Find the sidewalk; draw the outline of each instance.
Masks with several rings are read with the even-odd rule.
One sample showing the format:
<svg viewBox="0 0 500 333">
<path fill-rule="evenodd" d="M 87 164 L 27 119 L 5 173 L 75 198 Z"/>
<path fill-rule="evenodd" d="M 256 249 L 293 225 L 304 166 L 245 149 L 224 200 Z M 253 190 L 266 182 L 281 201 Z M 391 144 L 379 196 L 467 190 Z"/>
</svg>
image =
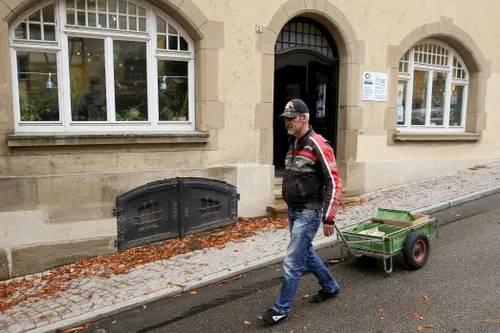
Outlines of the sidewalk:
<svg viewBox="0 0 500 333">
<path fill-rule="evenodd" d="M 154 262 L 140 266 L 125 274 L 113 276 L 109 279 L 90 277 L 73 280 L 69 289 L 60 296 L 34 303 L 26 301 L 0 313 L 0 333 L 29 332 L 52 332 L 58 329 L 62 330 L 89 322 L 169 296 L 178 294 L 239 275 L 250 270 L 269 265 L 283 260 L 288 242 L 288 229 L 281 229 L 276 231 L 262 232 L 239 243 L 229 243 L 222 249 L 210 248 L 176 256 L 168 260 Z M 341 226 L 372 217 L 378 207 L 430 213 L 495 193 L 500 192 L 500 162 L 486 167 L 463 171 L 365 194 L 356 198 L 367 201 L 360 205 L 348 207 L 338 213 L 337 224 Z M 335 238 L 324 238 L 321 227 L 314 243 L 316 248 L 327 247 Z"/>
</svg>

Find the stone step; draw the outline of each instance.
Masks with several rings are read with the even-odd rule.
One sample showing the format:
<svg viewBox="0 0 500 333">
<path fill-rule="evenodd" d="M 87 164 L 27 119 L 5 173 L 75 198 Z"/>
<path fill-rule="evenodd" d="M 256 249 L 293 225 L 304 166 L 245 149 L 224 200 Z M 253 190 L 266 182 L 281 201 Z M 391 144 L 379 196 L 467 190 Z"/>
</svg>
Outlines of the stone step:
<svg viewBox="0 0 500 333">
<path fill-rule="evenodd" d="M 275 218 L 286 218 L 288 215 L 288 208 L 286 204 L 268 204 L 267 207 L 268 217 Z"/>
<path fill-rule="evenodd" d="M 280 177 L 275 177 L 274 188 L 274 190 L 281 190 L 282 186 L 282 178 Z"/>
</svg>

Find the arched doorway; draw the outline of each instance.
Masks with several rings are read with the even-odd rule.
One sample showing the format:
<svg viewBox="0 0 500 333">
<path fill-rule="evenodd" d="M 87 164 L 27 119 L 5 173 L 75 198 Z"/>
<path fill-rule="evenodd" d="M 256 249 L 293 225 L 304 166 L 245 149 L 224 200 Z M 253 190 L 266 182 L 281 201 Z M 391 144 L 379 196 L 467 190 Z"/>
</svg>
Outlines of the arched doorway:
<svg viewBox="0 0 500 333">
<path fill-rule="evenodd" d="M 274 112 L 273 116 L 274 150 L 273 161 L 278 177 L 283 172 L 284 162 L 288 147 L 287 140 L 288 136 L 283 122 L 277 119 L 278 115 L 282 113 L 287 101 L 293 98 L 299 98 L 305 101 L 310 110 L 310 122 L 316 132 L 325 137 L 332 145 L 333 149 L 336 149 L 337 138 L 339 65 L 339 56 L 336 44 L 328 31 L 320 24 L 312 19 L 304 17 L 297 17 L 290 20 L 282 29 L 275 44 L 275 65 L 274 88 Z"/>
</svg>

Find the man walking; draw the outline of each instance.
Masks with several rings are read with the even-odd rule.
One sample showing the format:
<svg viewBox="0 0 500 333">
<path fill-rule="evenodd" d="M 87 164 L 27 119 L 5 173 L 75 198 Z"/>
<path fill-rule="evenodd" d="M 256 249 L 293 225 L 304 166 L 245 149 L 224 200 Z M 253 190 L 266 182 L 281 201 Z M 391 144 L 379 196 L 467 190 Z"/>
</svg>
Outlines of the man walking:
<svg viewBox="0 0 500 333">
<path fill-rule="evenodd" d="M 279 117 L 284 118 L 288 134 L 291 135 L 289 142 L 290 146 L 285 161 L 286 170 L 283 179 L 282 192 L 283 198 L 288 206 L 288 220 L 291 238 L 284 261 L 284 281 L 273 308 L 257 316 L 263 322 L 270 325 L 280 323 L 286 319 L 291 308 L 291 304 L 298 289 L 303 269 L 306 268 L 316 276 L 322 289 L 308 300 L 312 303 L 318 303 L 331 298 L 338 294 L 340 290 L 338 283 L 322 261 L 313 250 L 312 242 L 322 221 L 324 236 L 331 236 L 334 232 L 334 222 L 342 191 L 342 186 L 333 151 L 328 142 L 320 135 L 315 133 L 309 123 L 309 111 L 305 103 L 299 99 L 293 99 L 286 104 L 285 111 Z"/>
</svg>

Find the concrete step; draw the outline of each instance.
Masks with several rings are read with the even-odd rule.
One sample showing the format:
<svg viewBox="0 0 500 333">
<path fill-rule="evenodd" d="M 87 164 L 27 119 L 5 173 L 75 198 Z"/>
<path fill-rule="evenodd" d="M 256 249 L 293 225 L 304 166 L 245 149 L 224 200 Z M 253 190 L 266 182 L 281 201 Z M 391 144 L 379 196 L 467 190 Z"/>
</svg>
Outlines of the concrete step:
<svg viewBox="0 0 500 333">
<path fill-rule="evenodd" d="M 288 214 L 288 208 L 286 204 L 268 204 L 267 207 L 268 217 L 275 218 L 287 218 Z"/>
<path fill-rule="evenodd" d="M 282 180 L 284 180 L 280 177 L 275 177 L 274 188 L 274 190 L 281 190 L 282 188 Z"/>
</svg>

